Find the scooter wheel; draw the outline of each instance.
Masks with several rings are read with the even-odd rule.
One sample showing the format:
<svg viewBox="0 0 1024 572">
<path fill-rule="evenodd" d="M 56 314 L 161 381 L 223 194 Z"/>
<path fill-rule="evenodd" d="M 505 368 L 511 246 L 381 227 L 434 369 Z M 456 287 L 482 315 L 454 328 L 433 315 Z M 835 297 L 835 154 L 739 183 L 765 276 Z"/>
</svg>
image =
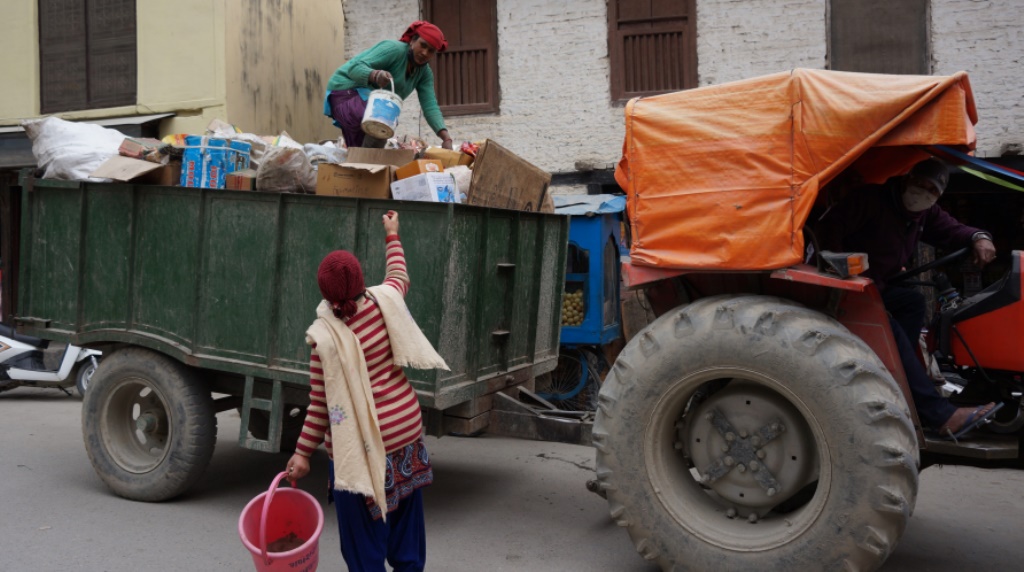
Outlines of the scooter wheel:
<svg viewBox="0 0 1024 572">
<path fill-rule="evenodd" d="M 76 389 L 80 397 L 84 397 L 91 383 L 97 367 L 91 358 L 77 364 L 71 376 L 75 381 Z"/>
</svg>

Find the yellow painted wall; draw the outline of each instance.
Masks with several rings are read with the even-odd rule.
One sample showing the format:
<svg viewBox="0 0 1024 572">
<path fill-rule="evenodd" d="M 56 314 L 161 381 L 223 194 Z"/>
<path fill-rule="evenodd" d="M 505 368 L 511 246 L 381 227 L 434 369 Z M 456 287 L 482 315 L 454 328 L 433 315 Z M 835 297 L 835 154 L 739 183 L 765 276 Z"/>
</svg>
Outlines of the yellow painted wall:
<svg viewBox="0 0 1024 572">
<path fill-rule="evenodd" d="M 203 133 L 212 118 L 225 118 L 227 112 L 225 102 L 225 62 L 224 58 L 225 0 L 177 0 L 173 2 L 159 2 L 141 1 L 136 3 L 138 37 L 138 104 L 136 113 L 143 114 L 176 111 L 176 116 L 161 123 L 161 135 L 172 133 Z M 233 5 L 238 0 L 226 0 Z"/>
<path fill-rule="evenodd" d="M 37 7 L 37 0 L 4 0 L 0 22 L 0 104 L 0 124 L 9 123 L 4 119 L 38 115 L 39 107 L 39 81 Z"/>
<path fill-rule="evenodd" d="M 202 133 L 213 118 L 228 121 L 247 131 L 265 135 L 287 131 L 300 143 L 338 137 L 338 132 L 322 114 L 323 90 L 340 54 L 344 53 L 344 19 L 340 0 L 181 0 L 162 2 L 137 1 L 138 105 L 63 113 L 61 118 L 82 119 L 173 112 L 177 115 L 161 122 L 160 133 Z M 17 124 L 21 119 L 39 116 L 38 29 L 36 0 L 4 0 L 0 26 L 0 106 L 0 125 Z"/>
<path fill-rule="evenodd" d="M 57 115 L 71 120 L 147 114 L 161 112 L 177 112 L 179 116 L 164 122 L 160 129 L 167 132 L 185 131 L 202 132 L 212 117 L 223 117 L 226 112 L 224 92 L 224 0 L 178 0 L 174 2 L 136 2 L 138 86 L 137 105 L 62 113 Z M 4 0 L 4 18 L 0 19 L 0 53 L 13 55 L 0 60 L 0 125 L 16 124 L 22 119 L 40 115 L 37 0 Z"/>
<path fill-rule="evenodd" d="M 227 108 L 230 122 L 242 130 L 262 134 L 275 134 L 285 130 L 300 143 L 338 138 L 340 132 L 323 113 L 323 101 L 327 82 L 344 50 L 344 19 L 341 0 L 304 0 L 298 1 L 248 0 L 243 2 L 227 2 L 226 13 Z"/>
</svg>

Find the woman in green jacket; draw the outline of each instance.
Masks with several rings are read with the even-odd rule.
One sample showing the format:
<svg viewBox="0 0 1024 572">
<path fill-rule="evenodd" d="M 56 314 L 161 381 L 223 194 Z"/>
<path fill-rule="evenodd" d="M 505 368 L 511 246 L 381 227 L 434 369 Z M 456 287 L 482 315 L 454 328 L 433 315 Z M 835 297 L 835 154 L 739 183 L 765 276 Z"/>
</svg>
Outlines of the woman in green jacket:
<svg viewBox="0 0 1024 572">
<path fill-rule="evenodd" d="M 416 90 L 422 111 L 427 122 L 441 140 L 443 148 L 452 149 L 452 143 L 439 108 L 434 89 L 433 73 L 428 64 L 435 54 L 444 51 L 448 45 L 441 30 L 429 22 L 415 21 L 398 40 L 386 40 L 359 54 L 337 69 L 328 82 L 324 111 L 342 131 L 347 147 L 384 147 L 385 141 L 366 135 L 361 126 L 368 96 L 374 87 L 390 88 L 393 81 L 395 94 L 404 99 Z"/>
</svg>

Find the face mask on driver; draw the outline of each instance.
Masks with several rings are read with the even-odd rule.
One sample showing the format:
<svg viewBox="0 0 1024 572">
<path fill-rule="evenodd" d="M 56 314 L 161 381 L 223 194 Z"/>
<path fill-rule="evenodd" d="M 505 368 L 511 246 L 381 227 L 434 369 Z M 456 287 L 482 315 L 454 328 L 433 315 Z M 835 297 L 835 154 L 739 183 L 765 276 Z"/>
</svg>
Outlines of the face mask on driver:
<svg viewBox="0 0 1024 572">
<path fill-rule="evenodd" d="M 908 186 L 902 196 L 903 203 L 906 209 L 911 212 L 920 212 L 928 209 L 937 202 L 938 197 L 933 194 L 923 187 L 915 186 Z"/>
</svg>

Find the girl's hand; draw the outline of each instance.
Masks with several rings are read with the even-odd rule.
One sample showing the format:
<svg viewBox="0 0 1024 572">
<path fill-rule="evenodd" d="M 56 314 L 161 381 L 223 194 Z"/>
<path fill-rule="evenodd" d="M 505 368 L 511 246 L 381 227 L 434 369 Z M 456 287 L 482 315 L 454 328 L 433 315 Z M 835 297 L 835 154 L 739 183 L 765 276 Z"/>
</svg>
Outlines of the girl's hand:
<svg viewBox="0 0 1024 572">
<path fill-rule="evenodd" d="M 383 223 L 387 236 L 393 235 L 397 235 L 399 231 L 399 227 L 398 212 L 390 210 L 385 214 L 383 216 Z"/>
<path fill-rule="evenodd" d="M 294 487 L 296 481 L 302 478 L 308 474 L 310 470 L 309 462 L 308 458 L 295 452 L 286 465 L 287 478 Z"/>
</svg>

